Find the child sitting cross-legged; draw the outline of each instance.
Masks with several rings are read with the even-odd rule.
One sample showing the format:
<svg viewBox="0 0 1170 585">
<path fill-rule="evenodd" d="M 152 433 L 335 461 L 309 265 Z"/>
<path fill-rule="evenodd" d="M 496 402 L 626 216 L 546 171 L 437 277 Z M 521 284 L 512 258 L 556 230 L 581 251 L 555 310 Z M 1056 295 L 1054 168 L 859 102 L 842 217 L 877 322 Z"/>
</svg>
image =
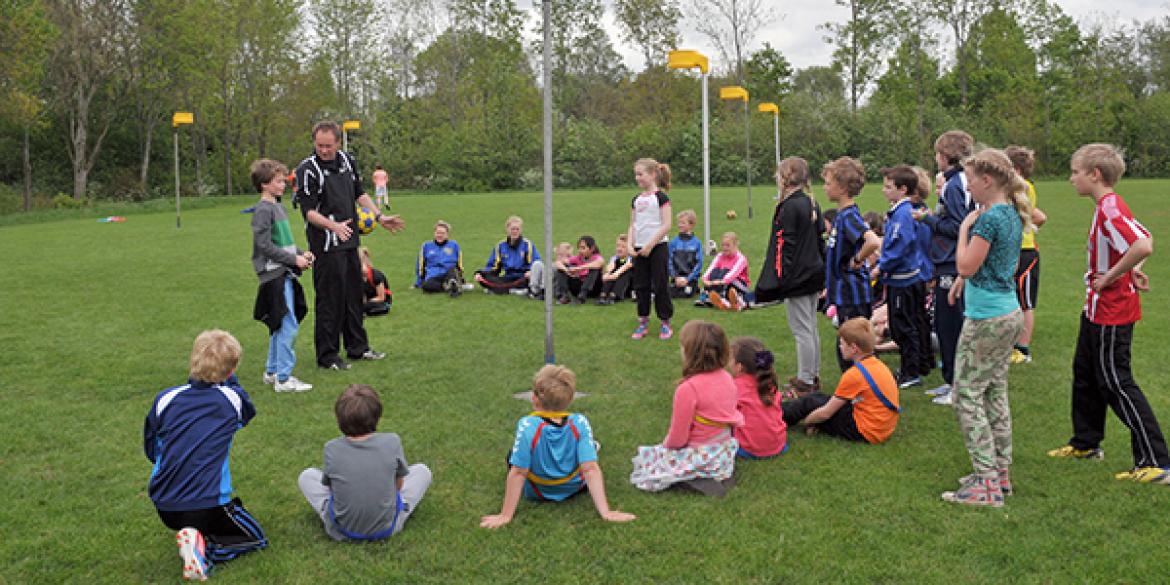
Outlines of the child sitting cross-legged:
<svg viewBox="0 0 1170 585">
<path fill-rule="evenodd" d="M 712 305 L 722 310 L 739 311 L 746 307 L 746 296 L 750 288 L 750 278 L 748 274 L 748 263 L 746 257 L 738 250 L 739 236 L 734 232 L 726 232 L 721 238 L 721 251 L 701 278 L 704 290 L 696 304 Z"/>
<path fill-rule="evenodd" d="M 708 495 L 723 496 L 731 485 L 738 442 L 732 435 L 733 428 L 742 426 L 745 418 L 736 408 L 737 392 L 735 382 L 725 368 L 729 360 L 729 344 L 724 331 L 715 323 L 693 320 L 686 323 L 680 334 L 683 366 L 682 379 L 675 390 L 669 431 L 660 445 L 640 446 L 634 459 L 630 480 L 637 488 L 647 491 L 661 491 L 675 484 L 681 484 Z"/>
<path fill-rule="evenodd" d="M 432 478 L 430 469 L 422 464 L 407 465 L 400 437 L 396 433 L 375 433 L 382 411 L 382 405 L 376 392 L 368 385 L 352 384 L 336 399 L 335 410 L 338 426 L 344 436 L 330 440 L 324 447 L 324 469 L 310 468 L 304 470 L 298 480 L 299 488 L 314 512 L 320 516 L 326 533 L 336 541 L 372 541 L 387 538 L 401 531 L 429 488 Z"/>
<path fill-rule="evenodd" d="M 819 392 L 812 393 L 783 405 L 784 419 L 788 425 L 805 424 L 808 435 L 819 431 L 848 440 L 878 444 L 888 439 L 896 427 L 900 412 L 898 386 L 888 368 L 873 355 L 875 336 L 869 320 L 859 317 L 845 321 L 838 330 L 839 348 L 843 357 L 855 364 L 843 374 L 835 392 L 831 397 Z"/>
<path fill-rule="evenodd" d="M 480 527 L 494 529 L 508 524 L 513 518 L 521 496 L 541 501 L 562 501 L 588 490 L 602 519 L 613 522 L 628 522 L 637 518 L 632 514 L 610 509 L 606 496 L 603 476 L 597 461 L 597 450 L 589 421 L 584 415 L 567 411 L 575 393 L 576 374 L 564 366 L 546 365 L 533 377 L 532 404 L 535 410 L 518 421 L 514 444 L 508 460 L 509 465 L 502 508 L 499 514 L 482 516 Z"/>
</svg>

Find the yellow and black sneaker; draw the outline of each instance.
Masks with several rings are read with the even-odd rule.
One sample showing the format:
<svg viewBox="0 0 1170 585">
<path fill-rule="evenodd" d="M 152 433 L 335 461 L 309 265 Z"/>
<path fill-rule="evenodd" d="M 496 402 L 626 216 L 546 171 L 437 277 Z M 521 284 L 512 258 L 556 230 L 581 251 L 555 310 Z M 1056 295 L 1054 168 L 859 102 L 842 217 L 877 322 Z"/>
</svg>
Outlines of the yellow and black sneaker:
<svg viewBox="0 0 1170 585">
<path fill-rule="evenodd" d="M 1125 481 L 1132 481 L 1140 483 L 1170 484 L 1170 470 L 1151 466 L 1149 467 L 1136 467 L 1128 471 L 1115 474 L 1115 479 Z"/>
<path fill-rule="evenodd" d="M 1071 458 L 1100 460 L 1104 458 L 1104 452 L 1100 448 L 1084 449 L 1077 449 L 1071 445 L 1064 445 L 1062 447 L 1048 451 L 1047 454 L 1049 457 L 1062 458 Z"/>
</svg>

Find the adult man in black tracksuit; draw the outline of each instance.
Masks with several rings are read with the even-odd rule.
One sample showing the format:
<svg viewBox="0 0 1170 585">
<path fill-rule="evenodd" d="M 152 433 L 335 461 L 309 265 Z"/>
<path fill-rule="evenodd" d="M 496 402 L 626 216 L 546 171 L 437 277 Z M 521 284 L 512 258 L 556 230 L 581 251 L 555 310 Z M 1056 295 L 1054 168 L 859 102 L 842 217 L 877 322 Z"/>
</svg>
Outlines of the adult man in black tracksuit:
<svg viewBox="0 0 1170 585">
<path fill-rule="evenodd" d="M 363 280 L 358 252 L 359 238 L 356 228 L 356 204 L 373 211 L 378 222 L 388 231 L 399 231 L 405 224 L 397 215 L 383 216 L 372 200 L 363 190 L 356 162 L 350 154 L 338 150 L 342 131 L 335 122 L 320 122 L 314 126 L 312 133 L 316 153 L 299 163 L 295 173 L 299 201 L 306 223 L 306 232 L 311 250 L 316 258 L 313 268 L 313 280 L 316 293 L 314 339 L 318 366 L 327 369 L 344 370 L 350 367 L 339 355 L 339 337 L 344 340 L 348 358 L 355 360 L 380 360 L 386 355 L 370 349 L 363 323 Z"/>
</svg>

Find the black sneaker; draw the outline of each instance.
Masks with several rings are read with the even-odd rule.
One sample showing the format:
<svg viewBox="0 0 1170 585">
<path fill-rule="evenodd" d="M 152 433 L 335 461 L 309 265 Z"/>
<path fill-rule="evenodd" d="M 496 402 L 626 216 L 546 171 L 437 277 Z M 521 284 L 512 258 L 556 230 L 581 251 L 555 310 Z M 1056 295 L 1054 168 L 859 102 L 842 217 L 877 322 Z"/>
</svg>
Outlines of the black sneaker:
<svg viewBox="0 0 1170 585">
<path fill-rule="evenodd" d="M 350 359 L 366 361 L 375 361 L 384 359 L 387 355 L 383 352 L 376 351 L 368 348 L 364 353 L 359 356 L 351 356 Z"/>
<path fill-rule="evenodd" d="M 454 278 L 450 278 L 447 282 L 445 287 L 449 294 L 451 298 L 459 297 L 462 293 L 462 287 L 458 280 Z"/>
<path fill-rule="evenodd" d="M 341 359 L 339 359 L 327 364 L 320 364 L 320 368 L 330 370 L 344 371 L 350 369 L 350 365 Z"/>
</svg>

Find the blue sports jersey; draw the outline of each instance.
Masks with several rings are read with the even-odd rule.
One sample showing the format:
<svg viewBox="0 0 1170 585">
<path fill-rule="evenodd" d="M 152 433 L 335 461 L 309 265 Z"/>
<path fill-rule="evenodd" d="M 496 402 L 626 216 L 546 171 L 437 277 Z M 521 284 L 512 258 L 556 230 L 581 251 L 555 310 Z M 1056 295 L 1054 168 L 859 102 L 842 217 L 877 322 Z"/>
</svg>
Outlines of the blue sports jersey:
<svg viewBox="0 0 1170 585">
<path fill-rule="evenodd" d="M 541 260 L 541 256 L 531 241 L 522 237 L 513 242 L 505 239 L 499 241 L 493 250 L 485 266 L 485 270 L 490 273 L 500 275 L 509 280 L 514 280 L 524 277 L 525 273 L 531 270 L 532 262 Z"/>
<path fill-rule="evenodd" d="M 683 276 L 691 283 L 697 282 L 701 273 L 704 260 L 702 241 L 693 234 L 680 234 L 669 241 L 668 248 L 669 262 L 668 269 L 670 278 Z"/>
<path fill-rule="evenodd" d="M 581 464 L 598 460 L 590 424 L 584 415 L 573 413 L 568 416 L 560 426 L 534 415 L 525 416 L 518 421 L 514 444 L 509 459 L 511 466 L 530 470 L 530 479 L 534 474 L 539 481 L 525 481 L 524 494 L 527 498 L 561 501 L 583 489 L 584 483 L 580 470 Z M 542 482 L 550 480 L 556 482 L 567 478 L 567 482 L 551 485 Z"/>
<path fill-rule="evenodd" d="M 144 422 L 144 450 L 148 459 L 154 463 L 150 478 L 148 493 L 158 509 L 164 511 L 198 510 L 224 505 L 230 502 L 232 492 L 229 456 L 234 434 L 255 416 L 256 411 L 249 397 L 233 374 L 226 382 L 216 383 L 190 380 L 187 384 L 166 389 L 157 395 Z"/>
<path fill-rule="evenodd" d="M 924 261 L 919 244 L 917 223 L 911 213 L 912 205 L 909 199 L 902 199 L 894 205 L 888 213 L 882 247 L 878 262 L 882 284 L 895 287 L 905 287 L 925 280 L 923 272 Z"/>
<path fill-rule="evenodd" d="M 826 254 L 825 284 L 827 303 L 834 305 L 872 305 L 872 291 L 869 280 L 868 260 L 864 261 L 860 268 L 853 269 L 849 266 L 864 245 L 864 235 L 870 229 L 855 204 L 838 211 L 827 243 Z"/>
<path fill-rule="evenodd" d="M 462 271 L 462 257 L 459 245 L 454 240 L 448 239 L 443 244 L 439 244 L 433 240 L 428 240 L 421 246 L 416 267 L 416 277 L 415 286 L 420 287 L 423 281 L 442 277 L 455 267 Z"/>
</svg>

